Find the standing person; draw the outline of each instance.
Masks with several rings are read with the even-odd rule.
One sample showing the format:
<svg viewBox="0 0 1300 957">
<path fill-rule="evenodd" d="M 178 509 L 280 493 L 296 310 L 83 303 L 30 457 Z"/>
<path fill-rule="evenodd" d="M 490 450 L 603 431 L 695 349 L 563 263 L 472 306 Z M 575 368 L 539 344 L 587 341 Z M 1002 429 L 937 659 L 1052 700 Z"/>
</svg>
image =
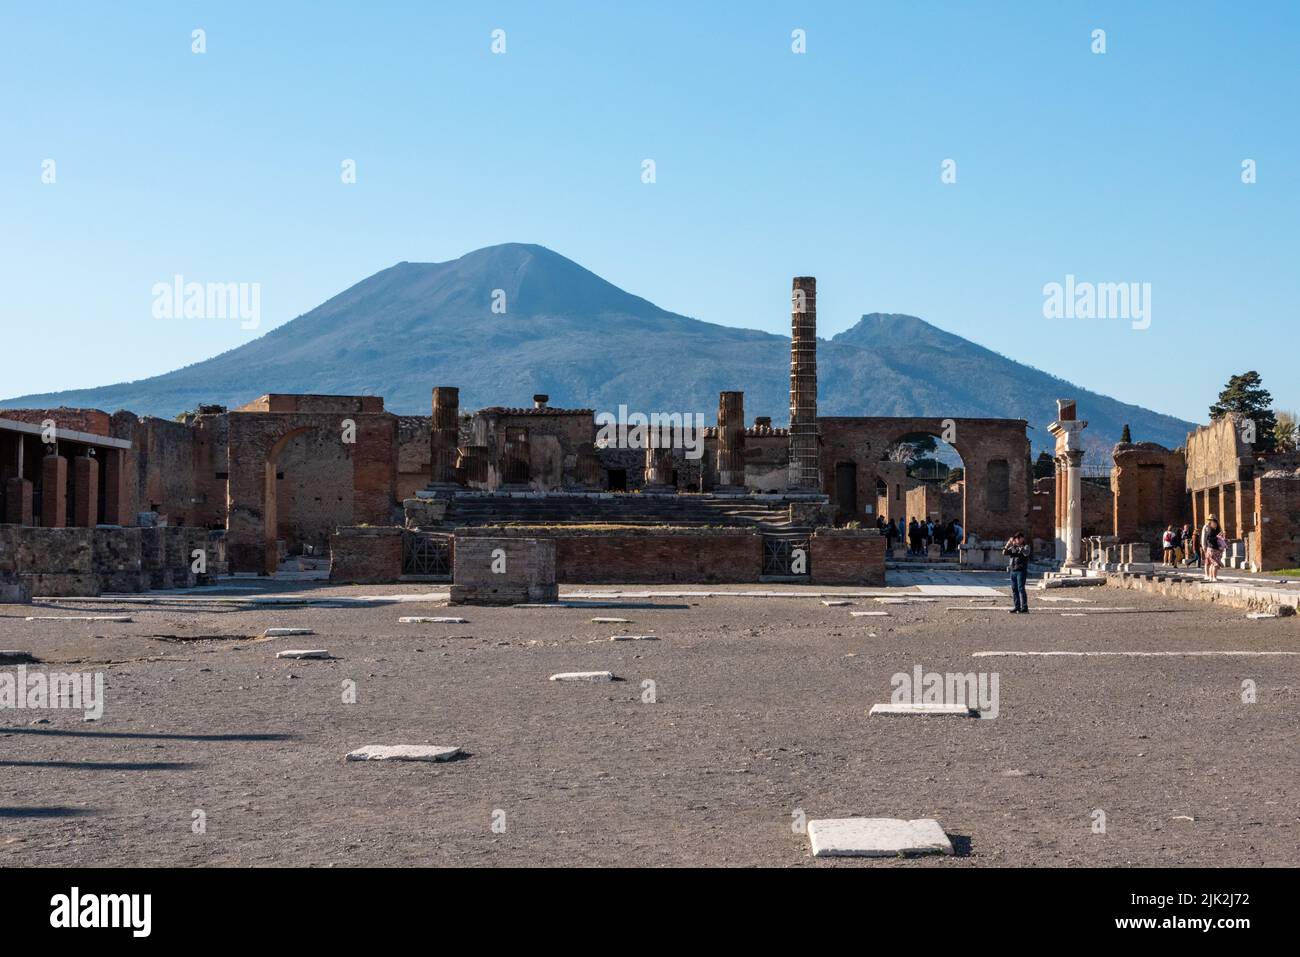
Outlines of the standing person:
<svg viewBox="0 0 1300 957">
<path fill-rule="evenodd" d="M 1008 570 L 1011 581 L 1011 589 L 1014 606 L 1010 613 L 1029 613 L 1026 588 L 1028 565 L 1031 558 L 1031 547 L 1027 544 L 1023 533 L 1017 532 L 1004 546 L 1003 555 L 1008 557 Z"/>
<path fill-rule="evenodd" d="M 1173 533 L 1172 545 L 1173 551 L 1173 565 L 1176 567 L 1182 563 L 1183 557 L 1183 546 L 1184 542 L 1183 533 L 1175 526 L 1171 526 Z"/>
<path fill-rule="evenodd" d="M 1171 566 L 1173 562 L 1174 547 L 1173 543 L 1174 539 L 1174 530 L 1172 525 L 1168 525 L 1162 536 L 1163 566 Z"/>
<path fill-rule="evenodd" d="M 1185 551 L 1185 555 L 1183 563 L 1187 567 L 1199 565 L 1199 552 L 1197 546 L 1197 538 L 1191 529 L 1189 524 L 1184 524 L 1182 529 L 1181 536 Z"/>
<path fill-rule="evenodd" d="M 910 521 L 908 527 L 908 538 L 909 552 L 914 555 L 918 552 L 920 536 L 919 526 L 914 516 Z"/>
<path fill-rule="evenodd" d="M 1210 515 L 1201 533 L 1201 548 L 1207 580 L 1216 581 L 1226 543 L 1216 516 Z"/>
</svg>

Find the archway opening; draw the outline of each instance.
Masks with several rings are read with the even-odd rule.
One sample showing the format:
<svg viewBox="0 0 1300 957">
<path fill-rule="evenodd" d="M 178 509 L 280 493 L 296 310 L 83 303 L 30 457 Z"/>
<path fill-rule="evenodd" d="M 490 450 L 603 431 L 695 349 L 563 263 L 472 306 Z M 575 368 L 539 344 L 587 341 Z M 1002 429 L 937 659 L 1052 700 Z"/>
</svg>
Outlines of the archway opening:
<svg viewBox="0 0 1300 957">
<path fill-rule="evenodd" d="M 954 556 L 965 535 L 966 471 L 962 456 L 954 446 L 938 435 L 928 432 L 912 432 L 899 436 L 882 451 L 879 468 L 886 473 L 878 477 L 878 493 L 881 522 L 894 522 L 898 543 L 908 554 L 919 557 Z M 884 495 L 879 495 L 879 485 L 885 485 Z"/>
</svg>

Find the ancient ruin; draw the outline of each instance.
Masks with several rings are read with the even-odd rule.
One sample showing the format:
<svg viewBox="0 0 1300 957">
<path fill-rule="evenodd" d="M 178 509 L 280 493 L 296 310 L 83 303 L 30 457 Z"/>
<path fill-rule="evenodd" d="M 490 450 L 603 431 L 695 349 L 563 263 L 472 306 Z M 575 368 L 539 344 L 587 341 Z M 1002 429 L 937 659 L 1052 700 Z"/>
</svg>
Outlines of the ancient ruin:
<svg viewBox="0 0 1300 957">
<path fill-rule="evenodd" d="M 548 543 L 555 580 L 567 582 L 883 582 L 886 561 L 916 561 L 916 555 L 888 554 L 876 523 L 914 519 L 960 523 L 962 567 L 998 567 L 1001 542 L 1020 530 L 1034 540 L 1044 568 L 1145 570 L 1166 526 L 1221 516 L 1233 566 L 1261 570 L 1299 565 L 1296 461 L 1255 456 L 1242 423 L 1228 417 L 1196 430 L 1183 449 L 1120 443 L 1108 481 L 1086 480 L 1081 473 L 1083 421 L 1065 398 L 1048 430 L 1056 441 L 1054 478 L 1033 481 L 1025 419 L 817 416 L 816 279 L 796 276 L 792 284 L 790 427 L 777 429 L 766 416 L 746 424 L 743 390 L 720 392 L 715 425 L 698 428 L 689 415 L 557 408 L 541 393 L 526 407 L 496 406 L 462 414 L 457 386 L 434 385 L 429 417 L 392 415 L 378 396 L 265 395 L 235 409 L 206 405 L 174 422 L 89 409 L 15 409 L 0 415 L 0 495 L 6 541 L 0 568 L 11 594 L 83 594 L 201 583 L 226 573 L 272 575 L 289 563 L 328 570 L 335 581 L 455 580 L 457 539 L 495 534 Z M 948 488 L 916 479 L 887 453 L 901 439 L 918 434 L 944 438 L 962 458 L 961 481 Z"/>
</svg>

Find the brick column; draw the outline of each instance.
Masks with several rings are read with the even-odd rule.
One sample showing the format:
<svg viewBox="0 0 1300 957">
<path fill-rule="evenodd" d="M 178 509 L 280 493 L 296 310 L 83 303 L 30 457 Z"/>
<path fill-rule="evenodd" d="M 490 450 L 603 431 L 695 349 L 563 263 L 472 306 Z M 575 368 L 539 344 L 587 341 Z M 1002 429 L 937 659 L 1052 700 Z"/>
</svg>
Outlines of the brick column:
<svg viewBox="0 0 1300 957">
<path fill-rule="evenodd" d="M 67 458 L 57 455 L 47 455 L 42 462 L 42 527 L 62 528 L 67 526 Z"/>
<path fill-rule="evenodd" d="M 78 527 L 94 528 L 98 523 L 99 464 L 97 460 L 89 456 L 79 456 L 73 460 L 74 466 L 75 499 L 73 524 Z"/>
<path fill-rule="evenodd" d="M 792 293 L 792 342 L 790 388 L 789 469 L 789 485 L 792 490 L 817 491 L 821 488 L 817 427 L 816 308 L 816 281 L 814 277 L 794 277 Z"/>
<path fill-rule="evenodd" d="M 720 393 L 717 418 L 718 426 L 717 432 L 718 438 L 716 467 L 718 488 L 743 490 L 745 484 L 745 448 L 744 393 L 740 391 L 725 391 Z"/>
<path fill-rule="evenodd" d="M 127 506 L 125 492 L 125 463 L 126 451 L 121 449 L 107 449 L 100 454 L 105 455 L 104 470 L 105 500 L 103 522 L 107 524 L 120 525 L 128 525 L 133 524 L 126 513 Z"/>
<path fill-rule="evenodd" d="M 4 522 L 10 524 L 30 526 L 33 520 L 33 482 L 20 477 L 11 477 L 6 484 L 6 505 Z"/>
<path fill-rule="evenodd" d="M 436 486 L 456 485 L 455 469 L 459 440 L 459 388 L 442 386 L 432 389 L 432 418 L 430 436 L 431 468 L 431 483 Z"/>
</svg>

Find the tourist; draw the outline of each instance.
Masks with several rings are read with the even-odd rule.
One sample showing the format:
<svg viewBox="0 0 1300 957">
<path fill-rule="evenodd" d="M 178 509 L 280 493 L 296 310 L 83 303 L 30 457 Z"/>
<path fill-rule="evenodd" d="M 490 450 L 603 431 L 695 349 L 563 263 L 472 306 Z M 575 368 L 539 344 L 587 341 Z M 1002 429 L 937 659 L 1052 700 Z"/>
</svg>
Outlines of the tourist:
<svg viewBox="0 0 1300 957">
<path fill-rule="evenodd" d="M 1173 555 L 1173 564 L 1175 567 L 1181 564 L 1183 556 L 1183 536 L 1181 531 L 1175 526 L 1171 526 L 1173 533 L 1172 543 Z"/>
<path fill-rule="evenodd" d="M 1162 536 L 1163 566 L 1171 566 L 1173 563 L 1174 549 L 1174 529 L 1172 525 L 1168 525 Z"/>
<path fill-rule="evenodd" d="M 1183 524 L 1181 535 L 1185 550 L 1185 555 L 1183 563 L 1186 567 L 1200 566 L 1200 552 L 1198 546 L 1197 537 L 1193 532 L 1189 524 Z"/>
<path fill-rule="evenodd" d="M 1031 547 L 1027 544 L 1023 533 L 1017 532 L 1004 546 L 1003 555 L 1008 557 L 1008 570 L 1011 581 L 1011 588 L 1014 606 L 1009 613 L 1029 613 L 1026 588 L 1029 562 L 1031 558 Z"/>
<path fill-rule="evenodd" d="M 954 539 L 956 546 L 960 546 L 964 540 L 964 529 L 959 520 L 954 520 L 953 524 L 954 532 Z"/>
<path fill-rule="evenodd" d="M 1217 575 L 1222 563 L 1223 552 L 1226 547 L 1226 542 L 1216 516 L 1210 515 L 1201 533 L 1201 551 L 1203 555 L 1206 577 L 1210 581 L 1217 581 Z"/>
<path fill-rule="evenodd" d="M 908 527 L 908 537 L 909 553 L 914 555 L 919 552 L 920 536 L 920 530 L 919 525 L 915 518 L 911 518 Z"/>
</svg>

